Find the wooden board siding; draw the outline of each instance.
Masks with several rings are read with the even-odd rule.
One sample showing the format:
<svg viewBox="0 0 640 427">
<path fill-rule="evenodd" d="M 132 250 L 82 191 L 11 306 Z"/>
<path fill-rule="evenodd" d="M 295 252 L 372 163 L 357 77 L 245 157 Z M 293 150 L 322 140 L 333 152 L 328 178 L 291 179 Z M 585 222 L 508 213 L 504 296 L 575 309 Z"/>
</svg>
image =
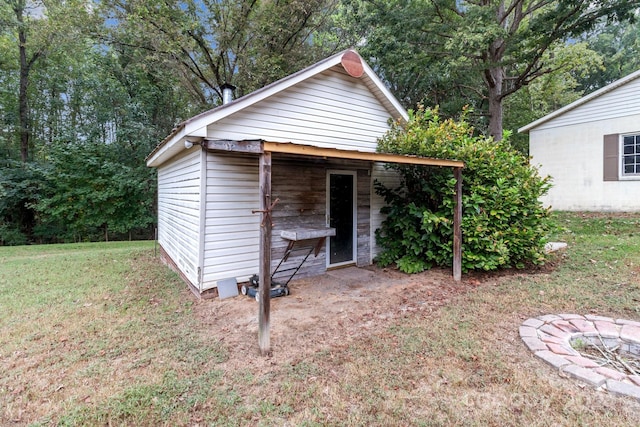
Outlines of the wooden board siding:
<svg viewBox="0 0 640 427">
<path fill-rule="evenodd" d="M 371 264 L 371 240 L 370 225 L 371 215 L 370 211 L 371 201 L 371 173 L 370 169 L 357 169 L 357 257 L 356 262 L 357 266 L 365 266 Z"/>
<path fill-rule="evenodd" d="M 274 158 L 272 172 L 272 200 L 280 199 L 273 211 L 272 254 L 272 273 L 283 256 L 289 241 L 280 237 L 280 231 L 298 228 L 326 228 L 326 177 L 327 161 L 311 161 L 295 160 L 291 158 Z M 318 256 L 311 255 L 295 277 L 299 278 L 322 274 L 326 268 L 326 250 L 321 250 Z M 303 250 L 293 252 L 291 257 L 282 265 L 281 269 L 295 268 L 301 261 L 304 256 Z M 296 242 L 297 247 L 315 245 L 318 240 Z M 292 272 L 288 272 L 276 275 L 275 279 L 279 278 L 286 280 Z"/>
<path fill-rule="evenodd" d="M 197 146 L 170 164 L 158 168 L 158 240 L 163 249 L 194 287 L 198 285 L 198 251 L 200 223 L 200 183 L 201 179 L 200 160 L 200 150 Z"/>
<path fill-rule="evenodd" d="M 637 95 L 640 91 L 640 78 L 631 81 L 624 85 L 614 89 L 575 108 L 559 116 L 539 125 L 534 129 L 539 130 L 600 121 L 612 119 L 640 114 L 640 99 Z"/>
<path fill-rule="evenodd" d="M 387 131 L 389 116 L 388 112 L 362 81 L 332 69 L 327 71 L 217 122 L 207 130 L 207 139 L 260 139 L 276 142 L 291 142 L 328 148 L 335 148 L 374 152 L 376 148 L 377 139 Z"/>
<path fill-rule="evenodd" d="M 286 158 L 276 158 L 273 163 L 272 174 L 272 200 L 276 197 L 280 200 L 273 212 L 272 263 L 272 272 L 283 257 L 288 241 L 280 237 L 280 231 L 295 228 L 326 228 L 326 170 L 357 170 L 357 204 L 358 208 L 357 243 L 357 265 L 370 265 L 370 175 L 368 162 L 324 161 L 317 161 Z M 326 269 L 326 243 L 316 258 L 313 254 L 309 257 L 295 277 L 300 278 L 322 274 Z M 295 268 L 305 255 L 305 251 L 296 251 L 281 268 Z M 315 246 L 318 240 L 298 242 L 298 246 Z M 280 275 L 285 279 L 292 273 L 290 272 Z"/>
<path fill-rule="evenodd" d="M 391 188 L 396 188 L 400 183 L 400 177 L 396 171 L 387 169 L 384 164 L 378 163 L 374 163 L 372 167 L 371 192 L 371 207 L 370 211 L 371 219 L 371 224 L 370 231 L 372 248 L 371 249 L 371 262 L 379 252 L 379 249 L 376 243 L 375 236 L 375 231 L 380 227 L 386 216 L 381 213 L 380 210 L 385 204 L 383 198 L 377 194 L 376 195 L 374 184 L 376 180 Z"/>
<path fill-rule="evenodd" d="M 260 215 L 251 213 L 259 208 L 258 157 L 208 153 L 207 158 L 207 184 L 203 276 L 203 290 L 215 287 L 218 281 L 226 278 L 235 277 L 240 282 L 247 281 L 250 276 L 258 272 L 259 248 L 259 233 Z"/>
</svg>

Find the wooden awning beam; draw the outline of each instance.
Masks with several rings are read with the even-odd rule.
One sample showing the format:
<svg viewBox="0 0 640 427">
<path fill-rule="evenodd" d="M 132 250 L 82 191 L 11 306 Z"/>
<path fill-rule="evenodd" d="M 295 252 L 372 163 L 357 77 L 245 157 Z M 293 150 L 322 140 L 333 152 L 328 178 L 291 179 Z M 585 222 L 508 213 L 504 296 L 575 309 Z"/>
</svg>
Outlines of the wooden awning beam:
<svg viewBox="0 0 640 427">
<path fill-rule="evenodd" d="M 214 140 L 206 139 L 201 143 L 207 150 L 232 152 L 250 154 L 259 154 L 263 153 L 262 144 L 263 141 L 258 139 L 252 140 Z"/>
<path fill-rule="evenodd" d="M 306 156 L 336 158 L 356 160 L 372 161 L 386 163 L 395 163 L 431 166 L 464 167 L 464 162 L 446 159 L 438 159 L 395 154 L 371 152 L 364 152 L 352 150 L 344 150 L 332 148 L 324 148 L 299 144 L 270 142 L 267 141 L 263 142 L 263 150 L 275 153 L 293 154 Z"/>
<path fill-rule="evenodd" d="M 370 161 L 385 163 L 392 163 L 460 168 L 464 168 L 464 162 L 455 160 L 430 158 L 395 154 L 370 152 L 364 152 L 353 150 L 347 150 L 331 148 L 325 148 L 301 144 L 274 142 L 258 140 L 210 140 L 206 139 L 203 144 L 208 150 L 233 152 L 251 154 L 260 154 L 266 152 L 306 156 L 328 158 L 336 158 L 353 160 Z"/>
</svg>

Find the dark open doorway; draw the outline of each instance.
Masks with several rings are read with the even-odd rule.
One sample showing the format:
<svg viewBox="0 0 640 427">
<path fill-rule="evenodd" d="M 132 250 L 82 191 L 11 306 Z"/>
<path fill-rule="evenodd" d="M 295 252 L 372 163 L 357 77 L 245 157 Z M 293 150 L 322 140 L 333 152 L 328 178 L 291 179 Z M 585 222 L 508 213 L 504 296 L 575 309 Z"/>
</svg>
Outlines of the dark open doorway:
<svg viewBox="0 0 640 427">
<path fill-rule="evenodd" d="M 356 220 L 355 193 L 356 173 L 349 171 L 328 171 L 328 203 L 327 210 L 329 219 L 328 224 L 330 228 L 335 228 L 336 232 L 335 236 L 330 237 L 328 248 L 328 265 L 333 266 L 342 265 L 354 262 L 355 258 L 355 225 Z"/>
</svg>

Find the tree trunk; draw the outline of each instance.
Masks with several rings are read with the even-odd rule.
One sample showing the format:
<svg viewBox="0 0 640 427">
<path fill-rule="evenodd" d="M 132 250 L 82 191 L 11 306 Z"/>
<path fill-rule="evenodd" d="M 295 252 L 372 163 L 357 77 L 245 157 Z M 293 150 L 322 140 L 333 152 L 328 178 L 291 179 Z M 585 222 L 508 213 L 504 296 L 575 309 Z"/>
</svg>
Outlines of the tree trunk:
<svg viewBox="0 0 640 427">
<path fill-rule="evenodd" d="M 489 124 L 488 129 L 489 133 L 496 141 L 500 141 L 502 138 L 503 124 L 502 89 L 504 77 L 504 71 L 502 67 L 498 67 L 490 69 L 486 72 L 491 78 L 487 78 L 488 96 L 488 100 Z"/>
<path fill-rule="evenodd" d="M 502 139 L 503 125 L 503 111 L 502 107 L 503 93 L 503 86 L 505 74 L 504 66 L 500 65 L 504 58 L 504 54 L 506 47 L 505 42 L 502 38 L 498 38 L 491 43 L 487 53 L 488 67 L 485 71 L 484 76 L 488 91 L 488 104 L 489 122 L 488 131 L 495 141 L 499 141 Z M 496 22 L 503 26 L 507 25 L 508 20 L 505 20 L 505 5 L 503 0 L 498 3 L 496 13 Z"/>
<path fill-rule="evenodd" d="M 30 65 L 27 59 L 26 46 L 26 32 L 24 28 L 23 17 L 24 6 L 22 1 L 18 5 L 14 10 L 20 25 L 18 32 L 19 42 L 19 58 L 20 62 L 19 83 L 19 131 L 21 159 L 24 164 L 28 161 L 29 153 L 30 136 L 29 109 L 27 95 Z"/>
</svg>

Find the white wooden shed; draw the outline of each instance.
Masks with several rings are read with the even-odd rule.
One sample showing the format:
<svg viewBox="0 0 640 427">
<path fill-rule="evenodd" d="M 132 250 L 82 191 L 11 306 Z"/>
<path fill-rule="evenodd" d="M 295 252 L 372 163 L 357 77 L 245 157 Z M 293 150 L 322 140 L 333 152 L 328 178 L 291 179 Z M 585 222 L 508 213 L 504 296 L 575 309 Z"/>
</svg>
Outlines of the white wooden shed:
<svg viewBox="0 0 640 427">
<path fill-rule="evenodd" d="M 541 175 L 553 177 L 553 186 L 543 203 L 555 210 L 582 211 L 640 211 L 640 71 L 637 71 L 519 129 L 519 132 L 528 132 L 531 163 L 540 168 Z"/>
<path fill-rule="evenodd" d="M 320 238 L 317 256 L 311 256 L 295 277 L 321 274 L 328 268 L 350 265 L 370 265 L 376 254 L 375 231 L 383 221 L 380 212 L 383 202 L 373 189 L 374 180 L 387 181 L 397 178 L 383 167 L 386 161 L 453 167 L 458 173 L 463 164 L 453 160 L 425 159 L 376 153 L 377 140 L 389 129 L 389 119 L 407 121 L 407 113 L 371 69 L 356 52 L 349 49 L 250 94 L 196 116 L 180 124 L 147 158 L 147 165 L 158 170 L 158 240 L 163 258 L 174 267 L 197 295 L 207 294 L 222 280 L 233 278 L 242 283 L 260 270 L 261 250 L 268 246 L 273 268 L 281 258 L 290 241 L 282 236 L 286 231 L 335 229 L 335 236 L 329 236 L 325 246 Z M 262 241 L 264 221 L 269 221 L 270 233 L 268 245 Z M 269 173 L 267 194 L 261 194 L 261 180 L 265 171 Z M 262 212 L 278 199 L 269 216 Z M 300 260 L 293 258 L 287 261 L 294 264 Z"/>
</svg>

